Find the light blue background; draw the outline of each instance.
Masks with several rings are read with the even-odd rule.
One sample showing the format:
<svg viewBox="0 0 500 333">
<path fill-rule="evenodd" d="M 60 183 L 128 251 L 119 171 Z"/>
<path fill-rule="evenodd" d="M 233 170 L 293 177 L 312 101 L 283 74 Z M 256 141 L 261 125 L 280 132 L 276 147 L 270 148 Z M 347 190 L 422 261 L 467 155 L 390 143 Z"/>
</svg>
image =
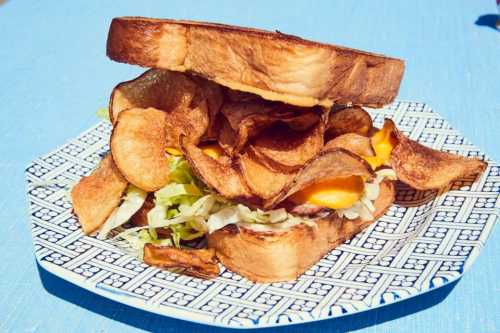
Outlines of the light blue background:
<svg viewBox="0 0 500 333">
<path fill-rule="evenodd" d="M 493 0 L 455 1 L 303 1 L 240 1 L 211 2 L 183 1 L 80 1 L 6 1 L 0 1 L 0 69 L 0 248 L 0 332 L 66 332 L 201 331 L 214 332 L 220 330 L 146 313 L 109 301 L 73 286 L 37 268 L 33 253 L 27 217 L 23 170 L 30 160 L 55 148 L 96 122 L 95 110 L 106 105 L 112 88 L 116 83 L 134 77 L 142 69 L 111 62 L 105 55 L 105 44 L 111 17 L 127 15 L 179 18 L 220 22 L 280 31 L 312 39 L 383 53 L 406 59 L 406 72 L 398 99 L 427 102 L 456 128 L 493 158 L 500 161 L 500 33 L 489 27 L 474 25 L 481 15 L 498 13 Z M 399 304 L 344 318 L 274 330 L 280 332 L 321 332 L 357 330 L 364 332 L 495 332 L 500 330 L 500 270 L 499 266 L 500 236 L 495 230 L 487 245 L 470 271 L 456 284 Z M 492 15 L 479 21 L 491 21 Z"/>
</svg>

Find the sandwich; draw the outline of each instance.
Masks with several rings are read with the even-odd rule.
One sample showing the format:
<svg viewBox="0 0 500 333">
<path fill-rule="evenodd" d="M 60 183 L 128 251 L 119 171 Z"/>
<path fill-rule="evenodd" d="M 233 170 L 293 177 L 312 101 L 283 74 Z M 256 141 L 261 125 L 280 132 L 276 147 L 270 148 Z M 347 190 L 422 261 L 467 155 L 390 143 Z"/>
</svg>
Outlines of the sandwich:
<svg viewBox="0 0 500 333">
<path fill-rule="evenodd" d="M 71 190 L 73 208 L 85 234 L 125 242 L 132 253 L 148 264 L 203 278 L 218 277 L 220 265 L 255 282 L 270 282 L 294 280 L 334 248 L 359 233 L 387 211 L 395 199 L 395 181 L 401 181 L 418 190 L 440 189 L 459 178 L 480 174 L 486 167 L 486 162 L 432 149 L 407 137 L 391 119 L 385 119 L 383 127 L 377 129 L 365 107 L 378 108 L 395 101 L 405 66 L 402 60 L 348 48 L 310 41 L 282 33 L 211 23 L 130 17 L 113 18 L 108 35 L 107 54 L 112 60 L 148 68 L 142 75 L 130 81 L 120 83 L 112 90 L 108 112 L 113 129 L 110 139 L 110 151 L 90 175 L 81 179 Z"/>
</svg>

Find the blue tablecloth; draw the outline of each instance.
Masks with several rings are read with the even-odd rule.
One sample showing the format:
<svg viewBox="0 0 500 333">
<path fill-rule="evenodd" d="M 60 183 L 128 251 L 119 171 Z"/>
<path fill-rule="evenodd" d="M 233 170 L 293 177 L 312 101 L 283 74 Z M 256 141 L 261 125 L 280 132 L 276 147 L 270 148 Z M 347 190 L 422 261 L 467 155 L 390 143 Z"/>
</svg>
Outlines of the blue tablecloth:
<svg viewBox="0 0 500 333">
<path fill-rule="evenodd" d="M 0 200 L 0 332 L 67 332 L 202 331 L 213 332 L 221 330 L 154 315 L 112 302 L 68 284 L 37 267 L 33 252 L 26 210 L 23 170 L 30 160 L 55 148 L 96 122 L 95 110 L 106 105 L 111 89 L 116 83 L 132 78 L 142 70 L 136 67 L 111 62 L 105 55 L 105 44 L 111 17 L 127 15 L 178 18 L 220 22 L 281 31 L 311 39 L 364 49 L 406 59 L 406 73 L 398 99 L 427 102 L 466 136 L 496 160 L 500 158 L 500 33 L 493 28 L 497 11 L 494 1 L 306 1 L 299 3 L 288 1 L 162 1 L 122 1 L 114 3 L 94 0 L 80 1 L 7 1 L 0 1 L 0 186 L 2 193 Z M 472 269 L 457 283 L 399 304 L 344 318 L 272 330 L 282 332 L 315 332 L 359 330 L 363 332 L 496 332 L 500 330 L 500 283 L 499 274 L 500 233 L 495 231 Z"/>
</svg>

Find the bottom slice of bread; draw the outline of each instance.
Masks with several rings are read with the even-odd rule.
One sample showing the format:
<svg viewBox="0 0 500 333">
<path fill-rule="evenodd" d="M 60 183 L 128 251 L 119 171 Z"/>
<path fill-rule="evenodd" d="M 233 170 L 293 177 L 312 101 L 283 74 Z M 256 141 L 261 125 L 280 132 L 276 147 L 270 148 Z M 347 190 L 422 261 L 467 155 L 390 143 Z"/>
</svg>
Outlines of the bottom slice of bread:
<svg viewBox="0 0 500 333">
<path fill-rule="evenodd" d="M 218 258 L 223 265 L 232 271 L 241 275 L 254 282 L 273 282 L 294 280 L 334 248 L 354 236 L 372 223 L 388 209 L 394 201 L 394 184 L 390 181 L 381 182 L 379 197 L 374 202 L 375 207 L 374 220 L 363 221 L 359 219 L 351 220 L 340 218 L 335 214 L 323 219 L 316 221 L 317 227 L 311 227 L 302 224 L 283 231 L 275 232 L 259 232 L 242 227 L 236 228 L 232 226 L 226 227 L 213 233 L 208 236 L 208 246 L 215 249 Z"/>
</svg>

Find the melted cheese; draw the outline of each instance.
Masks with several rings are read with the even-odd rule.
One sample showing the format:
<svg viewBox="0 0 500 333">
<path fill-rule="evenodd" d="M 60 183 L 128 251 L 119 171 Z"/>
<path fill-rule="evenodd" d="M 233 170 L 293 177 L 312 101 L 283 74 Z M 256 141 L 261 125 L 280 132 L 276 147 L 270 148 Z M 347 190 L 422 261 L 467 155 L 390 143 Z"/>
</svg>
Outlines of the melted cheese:
<svg viewBox="0 0 500 333">
<path fill-rule="evenodd" d="M 363 157 L 370 165 L 374 170 L 379 167 L 387 163 L 389 160 L 393 149 L 396 144 L 396 140 L 393 136 L 390 127 L 385 124 L 382 129 L 378 131 L 372 136 L 371 141 L 372 146 L 376 156 L 369 156 Z"/>
<path fill-rule="evenodd" d="M 213 143 L 209 144 L 204 144 L 200 147 L 204 153 L 212 158 L 217 160 L 222 154 L 223 156 L 223 151 L 221 147 L 217 144 L 216 143 Z"/>
<path fill-rule="evenodd" d="M 205 144 L 200 147 L 205 154 L 213 158 L 214 159 L 218 159 L 223 153 L 223 151 L 221 147 L 217 144 Z M 175 156 L 184 156 L 183 152 L 175 148 L 169 147 L 168 147 L 164 150 L 169 154 Z"/>
<path fill-rule="evenodd" d="M 166 147 L 168 148 L 165 148 L 165 151 L 169 154 L 175 156 L 181 156 L 184 154 L 181 151 L 175 148 L 170 147 Z"/>
<path fill-rule="evenodd" d="M 314 184 L 296 193 L 290 197 L 290 200 L 298 204 L 308 203 L 333 209 L 339 209 L 351 207 L 361 198 L 364 188 L 364 181 L 362 177 L 358 176 L 350 176 L 352 177 L 338 178 Z"/>
</svg>

